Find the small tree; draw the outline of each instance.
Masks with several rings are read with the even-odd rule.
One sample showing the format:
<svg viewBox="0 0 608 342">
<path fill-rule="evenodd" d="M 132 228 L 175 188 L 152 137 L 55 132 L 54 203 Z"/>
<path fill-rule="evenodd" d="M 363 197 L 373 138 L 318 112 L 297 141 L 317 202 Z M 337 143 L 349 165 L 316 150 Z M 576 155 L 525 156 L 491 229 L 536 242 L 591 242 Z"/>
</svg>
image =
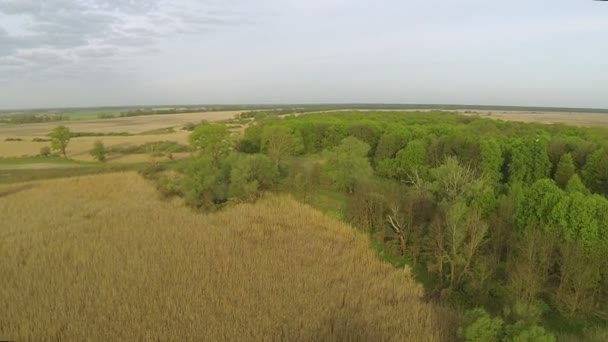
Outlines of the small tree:
<svg viewBox="0 0 608 342">
<path fill-rule="evenodd" d="M 96 142 L 95 140 L 94 146 L 90 153 L 94 158 L 103 163 L 106 159 L 106 150 L 104 145 L 101 140 L 97 140 Z"/>
<path fill-rule="evenodd" d="M 68 145 L 71 135 L 69 128 L 62 126 L 57 126 L 52 130 L 50 134 L 51 140 L 51 148 L 54 150 L 59 150 L 65 158 L 67 157 L 66 153 L 66 149 Z"/>
</svg>

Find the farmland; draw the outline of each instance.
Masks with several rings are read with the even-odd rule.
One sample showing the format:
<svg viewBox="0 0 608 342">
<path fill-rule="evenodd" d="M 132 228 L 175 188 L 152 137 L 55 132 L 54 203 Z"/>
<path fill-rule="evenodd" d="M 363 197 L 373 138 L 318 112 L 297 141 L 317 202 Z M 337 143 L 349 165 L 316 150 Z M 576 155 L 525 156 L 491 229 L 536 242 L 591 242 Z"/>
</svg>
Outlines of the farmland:
<svg viewBox="0 0 608 342">
<path fill-rule="evenodd" d="M 133 173 L 113 174 L 0 186 L 0 215 L 3 219 L 0 234 L 0 300 L 4 304 L 0 316 L 0 335 L 19 340 L 130 340 L 150 339 L 173 340 L 258 340 L 323 341 L 413 340 L 420 336 L 429 341 L 447 340 L 454 334 L 453 315 L 447 310 L 421 301 L 422 287 L 414 282 L 407 269 L 395 269 L 379 260 L 370 247 L 365 235 L 344 224 L 328 218 L 306 206 L 284 197 L 269 197 L 256 204 L 243 204 L 217 214 L 203 215 L 192 212 L 177 201 L 161 201 L 152 185 Z"/>
</svg>

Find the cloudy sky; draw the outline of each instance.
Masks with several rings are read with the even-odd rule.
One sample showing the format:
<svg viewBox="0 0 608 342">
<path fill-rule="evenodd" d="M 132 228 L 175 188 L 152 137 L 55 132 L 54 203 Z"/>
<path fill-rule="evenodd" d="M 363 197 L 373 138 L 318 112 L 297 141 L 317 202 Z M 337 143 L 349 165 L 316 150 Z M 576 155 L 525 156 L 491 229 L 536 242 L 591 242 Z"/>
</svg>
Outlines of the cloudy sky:
<svg viewBox="0 0 608 342">
<path fill-rule="evenodd" d="M 477 0 L 108 0 L 0 0 L 0 108 L 221 103 L 315 103 L 350 102 L 488 104 L 584 107 L 608 107 L 608 3 L 588 0 L 517 0 L 499 1 Z"/>
</svg>

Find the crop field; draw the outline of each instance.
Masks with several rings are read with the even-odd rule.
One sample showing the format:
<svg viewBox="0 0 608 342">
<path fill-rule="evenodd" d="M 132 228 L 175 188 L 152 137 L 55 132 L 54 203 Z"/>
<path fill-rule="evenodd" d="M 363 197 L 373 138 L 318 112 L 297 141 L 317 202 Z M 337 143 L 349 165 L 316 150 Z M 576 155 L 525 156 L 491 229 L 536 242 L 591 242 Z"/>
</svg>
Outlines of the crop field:
<svg viewBox="0 0 608 342">
<path fill-rule="evenodd" d="M 449 340 L 454 335 L 452 314 L 446 309 L 421 301 L 422 290 L 406 269 L 396 269 L 380 261 L 371 249 L 367 236 L 287 197 L 271 197 L 252 205 L 240 205 L 216 214 L 197 214 L 176 201 L 161 201 L 154 187 L 135 173 L 112 174 L 0 186 L 0 215 L 3 219 L 0 234 L 0 276 L 0 336 L 16 340 L 208 340 L 254 341 L 271 340 L 300 341 L 395 341 L 418 340 L 432 341 Z"/>
</svg>

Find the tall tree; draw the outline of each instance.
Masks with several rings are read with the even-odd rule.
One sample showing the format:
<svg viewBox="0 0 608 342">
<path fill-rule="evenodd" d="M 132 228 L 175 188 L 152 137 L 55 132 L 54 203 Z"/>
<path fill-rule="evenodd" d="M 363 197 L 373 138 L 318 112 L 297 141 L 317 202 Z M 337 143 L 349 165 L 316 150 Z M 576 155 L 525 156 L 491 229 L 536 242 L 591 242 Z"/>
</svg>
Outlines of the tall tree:
<svg viewBox="0 0 608 342">
<path fill-rule="evenodd" d="M 555 173 L 554 178 L 557 184 L 560 188 L 565 189 L 571 177 L 575 174 L 576 170 L 572 156 L 570 153 L 566 153 L 561 157 L 556 169 Z"/>
<path fill-rule="evenodd" d="M 331 150 L 325 153 L 327 161 L 325 165 L 325 169 L 332 181 L 334 187 L 338 190 L 352 193 L 357 180 L 371 176 L 373 172 L 367 156 L 370 149 L 369 145 L 353 137 L 348 137 L 342 140 L 342 143 Z"/>
<path fill-rule="evenodd" d="M 261 137 L 261 147 L 263 152 L 267 153 L 274 162 L 277 167 L 283 158 L 302 152 L 303 148 L 304 148 L 301 137 L 289 127 L 273 125 L 271 126 L 266 126 L 263 131 Z"/>
<path fill-rule="evenodd" d="M 592 192 L 608 195 L 608 153 L 603 149 L 598 149 L 588 158 L 583 170 L 583 180 Z"/>
<path fill-rule="evenodd" d="M 59 150 L 65 158 L 67 157 L 66 150 L 71 137 L 70 129 L 62 125 L 63 126 L 58 126 L 53 129 L 50 134 L 51 142 L 51 148 L 54 150 Z"/>
<path fill-rule="evenodd" d="M 480 167 L 481 171 L 486 178 L 494 184 L 499 182 L 502 177 L 502 168 L 504 161 L 500 144 L 494 139 L 486 139 L 488 138 L 480 140 L 480 145 L 481 163 Z"/>
<path fill-rule="evenodd" d="M 231 150 L 232 144 L 230 133 L 228 129 L 225 125 L 211 124 L 204 124 L 197 126 L 189 137 L 191 145 L 203 155 L 211 156 L 215 163 L 218 163 L 221 157 L 226 155 Z"/>
</svg>

